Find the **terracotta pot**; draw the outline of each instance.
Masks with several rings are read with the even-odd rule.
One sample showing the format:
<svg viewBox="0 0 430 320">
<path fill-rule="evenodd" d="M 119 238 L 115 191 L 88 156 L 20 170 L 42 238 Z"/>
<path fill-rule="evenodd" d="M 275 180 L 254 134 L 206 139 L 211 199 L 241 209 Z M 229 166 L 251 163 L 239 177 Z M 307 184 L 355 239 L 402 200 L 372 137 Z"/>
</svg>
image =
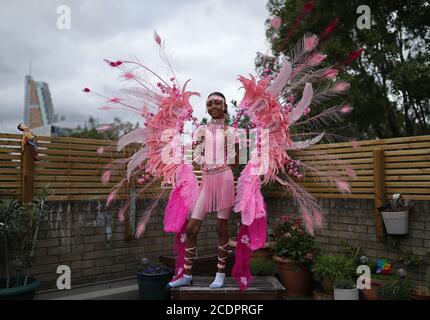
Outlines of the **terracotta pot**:
<svg viewBox="0 0 430 320">
<path fill-rule="evenodd" d="M 333 283 L 334 283 L 333 279 L 327 278 L 325 276 L 321 282 L 321 285 L 323 289 L 324 292 L 328 294 L 333 295 L 334 290 Z"/>
<path fill-rule="evenodd" d="M 264 247 L 252 252 L 251 253 L 251 259 L 258 258 L 263 258 L 269 260 L 273 257 L 273 253 L 271 248 L 269 247 Z"/>
<path fill-rule="evenodd" d="M 371 288 L 369 289 L 365 289 L 361 290 L 363 295 L 363 298 L 366 300 L 379 300 L 378 295 L 378 289 L 384 285 L 384 280 L 381 280 L 371 279 Z"/>
<path fill-rule="evenodd" d="M 281 283 L 283 284 L 287 291 L 287 297 L 300 297 L 307 296 L 311 295 L 312 289 L 312 279 L 311 274 L 308 268 L 304 267 L 297 266 L 293 261 L 276 256 L 272 257 L 276 262 L 279 275 Z"/>
<path fill-rule="evenodd" d="M 411 295 L 411 298 L 414 300 L 430 300 L 430 290 L 425 287 L 417 286 L 413 291 Z"/>
</svg>

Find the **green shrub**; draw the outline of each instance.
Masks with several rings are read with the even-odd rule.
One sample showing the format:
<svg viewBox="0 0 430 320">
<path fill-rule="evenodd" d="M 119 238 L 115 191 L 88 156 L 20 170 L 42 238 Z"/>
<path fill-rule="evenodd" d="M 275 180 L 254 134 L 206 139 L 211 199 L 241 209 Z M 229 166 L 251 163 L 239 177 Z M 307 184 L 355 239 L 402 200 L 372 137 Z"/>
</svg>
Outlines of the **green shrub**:
<svg viewBox="0 0 430 320">
<path fill-rule="evenodd" d="M 411 293 L 411 286 L 410 282 L 406 278 L 402 278 L 398 276 L 391 276 L 386 279 L 384 286 L 378 288 L 378 297 L 388 300 L 409 300 Z"/>
<path fill-rule="evenodd" d="M 347 257 L 343 256 L 325 255 L 321 255 L 316 260 L 312 270 L 320 280 L 321 279 L 325 278 L 330 279 L 343 279 L 354 278 L 356 271 L 355 264 L 353 260 Z"/>
<path fill-rule="evenodd" d="M 309 266 L 313 264 L 315 258 L 320 253 L 314 237 L 307 233 L 302 219 L 293 219 L 286 215 L 278 218 L 274 230 L 270 230 L 269 235 L 270 240 L 274 242 L 272 247 L 274 255 L 286 259 L 292 260 L 296 265 L 303 266 Z"/>
<path fill-rule="evenodd" d="M 254 258 L 256 259 L 252 259 L 250 264 L 251 274 L 254 276 L 274 276 L 276 273 L 276 265 L 275 261 L 271 260 L 268 260 L 264 258 Z"/>
<path fill-rule="evenodd" d="M 356 288 L 356 285 L 354 281 L 350 278 L 345 279 L 341 278 L 334 280 L 334 287 L 338 289 L 352 289 Z"/>
</svg>

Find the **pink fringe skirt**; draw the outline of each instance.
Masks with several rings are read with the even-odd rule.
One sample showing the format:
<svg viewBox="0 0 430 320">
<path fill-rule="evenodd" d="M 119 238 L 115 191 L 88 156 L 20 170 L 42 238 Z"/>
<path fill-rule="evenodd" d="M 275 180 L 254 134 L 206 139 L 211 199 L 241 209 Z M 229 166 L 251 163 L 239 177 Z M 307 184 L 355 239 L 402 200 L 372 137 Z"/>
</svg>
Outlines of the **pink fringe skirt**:
<svg viewBox="0 0 430 320">
<path fill-rule="evenodd" d="M 228 167 L 221 171 L 213 173 L 207 173 L 203 171 L 202 180 L 202 190 L 204 193 L 204 199 L 203 208 L 204 212 L 210 212 L 217 211 L 233 207 L 235 194 L 234 185 L 234 179 L 232 171 L 230 167 Z"/>
</svg>

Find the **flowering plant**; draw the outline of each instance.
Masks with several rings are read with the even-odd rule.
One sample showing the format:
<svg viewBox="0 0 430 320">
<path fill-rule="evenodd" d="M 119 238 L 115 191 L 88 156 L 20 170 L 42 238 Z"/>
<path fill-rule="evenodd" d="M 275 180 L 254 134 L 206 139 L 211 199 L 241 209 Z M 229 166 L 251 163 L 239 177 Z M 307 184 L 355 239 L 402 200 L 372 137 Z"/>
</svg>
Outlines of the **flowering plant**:
<svg viewBox="0 0 430 320">
<path fill-rule="evenodd" d="M 294 261 L 297 265 L 308 266 L 312 264 L 319 251 L 316 245 L 315 239 L 309 234 L 305 232 L 305 228 L 302 219 L 292 219 L 287 215 L 277 218 L 274 229 L 269 231 L 269 239 L 274 242 L 273 247 L 274 255 L 286 259 Z"/>
<path fill-rule="evenodd" d="M 161 263 L 156 263 L 151 261 L 147 258 L 143 258 L 140 263 L 139 267 L 138 268 L 138 273 L 155 275 L 156 274 L 163 274 L 172 272 L 171 268 Z"/>
</svg>

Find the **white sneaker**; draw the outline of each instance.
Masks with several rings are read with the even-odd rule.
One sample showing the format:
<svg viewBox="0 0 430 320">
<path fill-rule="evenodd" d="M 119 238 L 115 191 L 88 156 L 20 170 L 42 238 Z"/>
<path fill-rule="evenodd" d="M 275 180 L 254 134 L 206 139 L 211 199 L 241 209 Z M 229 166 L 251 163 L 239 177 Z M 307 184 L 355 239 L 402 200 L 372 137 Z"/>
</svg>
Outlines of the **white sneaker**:
<svg viewBox="0 0 430 320">
<path fill-rule="evenodd" d="M 174 281 L 168 283 L 166 287 L 169 289 L 171 288 L 183 286 L 187 286 L 192 285 L 192 275 L 190 275 L 184 274 L 183 277 L 180 278 Z"/>
<path fill-rule="evenodd" d="M 221 273 L 217 272 L 216 275 L 215 280 L 208 286 L 212 289 L 224 287 L 225 281 L 225 273 Z"/>
</svg>

